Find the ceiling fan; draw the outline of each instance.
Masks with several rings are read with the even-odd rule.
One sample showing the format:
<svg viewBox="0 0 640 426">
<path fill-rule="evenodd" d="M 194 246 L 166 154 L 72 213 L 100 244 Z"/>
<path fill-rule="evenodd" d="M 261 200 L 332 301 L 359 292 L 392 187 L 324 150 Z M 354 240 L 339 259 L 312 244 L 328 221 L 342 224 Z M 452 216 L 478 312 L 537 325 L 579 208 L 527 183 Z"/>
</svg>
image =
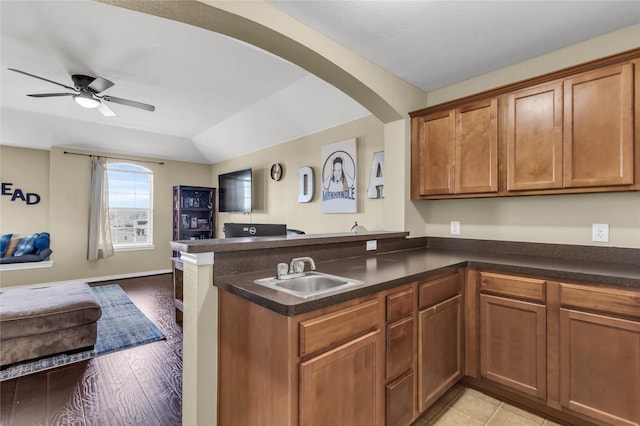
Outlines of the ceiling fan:
<svg viewBox="0 0 640 426">
<path fill-rule="evenodd" d="M 13 68 L 7 68 L 9 70 L 42 80 L 58 85 L 75 92 L 76 93 L 62 93 L 30 94 L 26 96 L 39 98 L 69 96 L 73 97 L 74 101 L 85 108 L 96 108 L 105 116 L 114 116 L 116 115 L 103 101 L 116 103 L 149 111 L 154 111 L 155 107 L 152 105 L 107 95 L 97 95 L 115 84 L 114 83 L 101 77 L 94 77 L 78 74 L 71 75 L 72 80 L 75 87 L 69 86 Z"/>
</svg>

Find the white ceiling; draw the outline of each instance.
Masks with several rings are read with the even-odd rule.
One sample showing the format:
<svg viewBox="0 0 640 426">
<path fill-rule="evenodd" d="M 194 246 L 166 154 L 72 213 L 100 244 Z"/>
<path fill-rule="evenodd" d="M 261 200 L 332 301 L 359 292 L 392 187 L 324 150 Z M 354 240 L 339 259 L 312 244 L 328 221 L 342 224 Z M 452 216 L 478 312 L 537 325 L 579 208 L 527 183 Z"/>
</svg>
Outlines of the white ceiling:
<svg viewBox="0 0 640 426">
<path fill-rule="evenodd" d="M 369 114 L 363 107 L 340 91 L 298 67 L 250 45 L 196 27 L 92 1 L 0 1 L 1 69 L 2 144 L 45 149 L 59 146 L 206 163 L 214 163 L 335 126 Z M 270 4 L 427 92 L 640 22 L 640 1 L 325 1 L 271 1 Z M 155 105 L 155 113 L 110 103 L 117 117 L 103 117 L 97 110 L 85 110 L 68 98 L 29 98 L 25 94 L 65 92 L 62 87 L 6 70 L 13 67 L 72 87 L 70 73 L 105 77 L 116 84 L 103 93 Z"/>
</svg>

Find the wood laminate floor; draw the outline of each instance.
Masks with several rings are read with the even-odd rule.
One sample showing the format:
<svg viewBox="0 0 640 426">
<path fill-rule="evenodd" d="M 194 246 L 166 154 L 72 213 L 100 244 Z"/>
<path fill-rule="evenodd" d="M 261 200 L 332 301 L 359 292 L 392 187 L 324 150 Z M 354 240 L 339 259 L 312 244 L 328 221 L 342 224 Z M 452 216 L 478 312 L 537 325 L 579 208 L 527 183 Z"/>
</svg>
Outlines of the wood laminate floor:
<svg viewBox="0 0 640 426">
<path fill-rule="evenodd" d="M 170 274 L 147 277 L 119 280 L 93 284 L 98 285 L 118 283 L 132 300 L 165 334 L 167 339 L 50 370 L 6 381 L 0 383 L 0 426 L 66 425 L 180 425 L 182 404 L 182 329 L 176 325 L 174 318 L 172 279 Z"/>
</svg>

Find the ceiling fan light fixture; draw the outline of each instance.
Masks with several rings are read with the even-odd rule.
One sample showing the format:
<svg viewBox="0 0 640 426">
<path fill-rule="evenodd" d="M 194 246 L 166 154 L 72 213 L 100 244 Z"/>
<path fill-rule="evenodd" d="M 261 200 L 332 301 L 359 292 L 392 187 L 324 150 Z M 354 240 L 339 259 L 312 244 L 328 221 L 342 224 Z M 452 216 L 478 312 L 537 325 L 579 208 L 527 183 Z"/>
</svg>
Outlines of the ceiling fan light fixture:
<svg viewBox="0 0 640 426">
<path fill-rule="evenodd" d="M 95 108 L 99 106 L 101 102 L 93 97 L 91 94 L 87 93 L 80 93 L 80 94 L 73 96 L 74 101 L 80 105 L 85 108 Z"/>
</svg>

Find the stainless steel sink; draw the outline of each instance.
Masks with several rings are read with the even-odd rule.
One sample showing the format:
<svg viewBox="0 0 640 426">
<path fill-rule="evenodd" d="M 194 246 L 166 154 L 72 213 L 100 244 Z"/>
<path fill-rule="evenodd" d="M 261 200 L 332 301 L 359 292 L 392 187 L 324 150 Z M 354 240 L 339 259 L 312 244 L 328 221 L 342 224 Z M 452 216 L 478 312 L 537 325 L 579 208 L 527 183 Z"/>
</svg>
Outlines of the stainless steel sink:
<svg viewBox="0 0 640 426">
<path fill-rule="evenodd" d="M 302 274 L 302 275 L 290 278 L 280 279 L 273 277 L 255 280 L 254 283 L 303 298 L 314 296 L 330 292 L 336 290 L 342 290 L 348 287 L 364 284 L 361 281 L 319 272 L 311 271 Z"/>
</svg>

